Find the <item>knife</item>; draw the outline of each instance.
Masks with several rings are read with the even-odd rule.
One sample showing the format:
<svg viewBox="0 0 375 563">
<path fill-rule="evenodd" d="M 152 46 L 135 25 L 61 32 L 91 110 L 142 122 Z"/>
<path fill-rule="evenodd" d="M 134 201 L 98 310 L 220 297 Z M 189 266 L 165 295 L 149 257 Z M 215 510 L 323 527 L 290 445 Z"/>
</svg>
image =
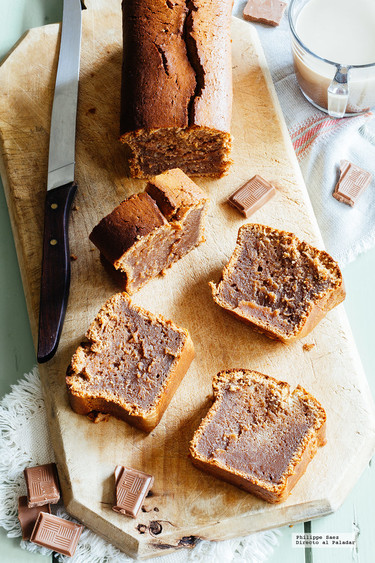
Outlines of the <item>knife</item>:
<svg viewBox="0 0 375 563">
<path fill-rule="evenodd" d="M 47 191 L 45 203 L 42 268 L 40 296 L 38 344 L 37 359 L 39 363 L 46 362 L 53 357 L 57 349 L 63 325 L 68 300 L 70 283 L 70 261 L 68 235 L 69 212 L 77 187 L 74 180 L 76 120 L 80 58 L 81 34 L 81 0 L 63 0 L 63 13 L 60 48 L 51 119 L 49 149 Z"/>
</svg>

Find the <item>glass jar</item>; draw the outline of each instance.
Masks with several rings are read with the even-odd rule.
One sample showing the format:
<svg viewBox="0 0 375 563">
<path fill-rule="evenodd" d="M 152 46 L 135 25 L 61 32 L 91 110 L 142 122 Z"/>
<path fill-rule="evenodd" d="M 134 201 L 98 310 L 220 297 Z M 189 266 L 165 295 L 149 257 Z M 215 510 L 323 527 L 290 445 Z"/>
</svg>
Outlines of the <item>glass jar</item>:
<svg viewBox="0 0 375 563">
<path fill-rule="evenodd" d="M 301 11 L 311 0 L 291 0 L 288 13 L 289 22 L 292 38 L 292 49 L 296 76 L 301 90 L 306 99 L 319 109 L 336 118 L 356 115 L 367 112 L 371 107 L 375 106 L 375 63 L 359 65 L 348 64 L 344 61 L 336 62 L 322 57 L 311 51 L 303 42 L 297 33 L 297 21 Z M 341 31 L 335 28 L 335 22 L 332 22 L 332 33 L 338 33 Z M 319 34 L 319 28 L 314 32 Z M 355 14 L 355 5 L 353 9 Z"/>
</svg>

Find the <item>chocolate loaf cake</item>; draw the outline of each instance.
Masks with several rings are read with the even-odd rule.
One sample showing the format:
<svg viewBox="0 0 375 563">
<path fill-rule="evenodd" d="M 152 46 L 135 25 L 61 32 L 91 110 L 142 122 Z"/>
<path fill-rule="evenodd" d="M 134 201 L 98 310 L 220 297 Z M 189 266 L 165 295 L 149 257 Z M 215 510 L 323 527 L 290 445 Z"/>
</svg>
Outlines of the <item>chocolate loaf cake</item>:
<svg viewBox="0 0 375 563">
<path fill-rule="evenodd" d="M 284 342 L 289 342 L 307 335 L 330 310 L 345 299 L 345 291 L 341 272 L 338 265 L 329 254 L 299 240 L 294 234 L 258 224 L 245 224 L 239 230 L 236 247 L 229 262 L 223 271 L 221 280 L 217 285 L 210 283 L 214 299 L 217 304 L 256 330 Z"/>
<path fill-rule="evenodd" d="M 241 488 L 271 503 L 279 502 L 285 500 L 293 487 L 306 470 L 307 466 L 317 451 L 318 446 L 325 445 L 325 412 L 317 400 L 299 386 L 292 393 L 288 384 L 251 370 L 240 369 L 223 371 L 213 378 L 214 403 L 191 440 L 190 451 L 193 463 L 200 469 Z"/>
<path fill-rule="evenodd" d="M 119 281 L 130 295 L 135 292 L 151 279 L 170 266 L 203 241 L 204 221 L 209 200 L 205 193 L 179 169 L 173 169 L 151 179 L 146 187 L 146 191 L 132 196 L 120 204 L 95 227 L 90 235 L 90 240 L 97 246 L 107 262 L 118 271 L 126 274 Z M 104 263 L 107 270 L 109 265 Z"/>
<path fill-rule="evenodd" d="M 66 381 L 70 404 L 73 410 L 79 414 L 88 414 L 97 412 L 111 414 L 147 432 L 151 431 L 159 422 L 172 397 L 185 374 L 194 356 L 193 344 L 187 330 L 178 327 L 172 322 L 132 304 L 127 293 L 118 293 L 108 300 L 99 312 L 86 334 L 87 342 L 80 345 L 73 356 L 67 371 Z"/>
<path fill-rule="evenodd" d="M 205 175 L 219 177 L 226 173 L 230 165 L 231 138 L 230 131 L 232 96 L 232 78 L 230 26 L 233 0 L 124 0 L 122 4 L 123 18 L 123 56 L 121 101 L 120 140 L 127 145 L 131 177 L 149 177 L 177 167 L 190 175 Z"/>
</svg>

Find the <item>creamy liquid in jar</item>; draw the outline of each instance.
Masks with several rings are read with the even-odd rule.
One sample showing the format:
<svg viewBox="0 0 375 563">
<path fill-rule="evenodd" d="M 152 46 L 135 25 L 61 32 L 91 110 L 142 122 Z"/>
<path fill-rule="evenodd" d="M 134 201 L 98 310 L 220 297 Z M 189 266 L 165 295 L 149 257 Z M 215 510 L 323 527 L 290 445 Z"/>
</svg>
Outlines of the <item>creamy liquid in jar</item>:
<svg viewBox="0 0 375 563">
<path fill-rule="evenodd" d="M 294 24 L 297 34 L 304 45 L 313 53 L 324 59 L 343 65 L 363 65 L 375 63 L 375 0 L 310 0 L 300 11 Z M 323 108 L 327 109 L 327 90 L 336 72 L 336 66 L 317 59 L 305 51 L 301 45 L 293 45 L 295 67 L 298 80 L 303 91 L 313 101 Z M 347 112 L 353 112 L 364 111 L 375 104 L 375 66 L 368 69 L 350 69 L 349 74 L 349 98 Z"/>
</svg>

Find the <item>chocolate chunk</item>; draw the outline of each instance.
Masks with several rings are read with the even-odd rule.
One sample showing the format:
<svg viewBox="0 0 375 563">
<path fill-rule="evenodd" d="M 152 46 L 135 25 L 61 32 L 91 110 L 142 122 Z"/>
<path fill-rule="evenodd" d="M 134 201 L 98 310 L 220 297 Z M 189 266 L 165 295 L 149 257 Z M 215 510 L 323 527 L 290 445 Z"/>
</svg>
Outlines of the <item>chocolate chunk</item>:
<svg viewBox="0 0 375 563">
<path fill-rule="evenodd" d="M 48 504 L 40 507 L 28 508 L 27 501 L 27 496 L 20 496 L 18 502 L 18 518 L 21 526 L 22 532 L 22 540 L 29 540 L 33 530 L 36 521 L 41 511 L 42 512 L 46 512 L 50 514 L 50 505 Z"/>
<path fill-rule="evenodd" d="M 60 498 L 60 493 L 56 465 L 52 463 L 50 464 L 27 468 L 24 471 L 27 489 L 28 507 L 31 508 L 41 506 L 48 504 L 56 504 Z"/>
<path fill-rule="evenodd" d="M 154 480 L 153 476 L 147 474 L 140 471 L 122 466 L 116 466 L 115 471 L 116 497 L 116 506 L 112 506 L 113 510 L 122 514 L 135 518 L 137 515 L 148 492 L 152 485 Z"/>
<path fill-rule="evenodd" d="M 243 16 L 245 20 L 253 21 L 272 26 L 278 26 L 280 22 L 287 4 L 284 2 L 277 0 L 249 0 L 243 11 Z"/>
<path fill-rule="evenodd" d="M 346 160 L 342 160 L 340 163 L 340 177 L 338 182 L 332 195 L 339 201 L 347 204 L 353 206 L 371 182 L 372 178 L 372 174 L 365 170 L 353 164 Z"/>
<path fill-rule="evenodd" d="M 248 217 L 260 208 L 274 196 L 277 190 L 268 182 L 258 175 L 255 176 L 238 189 L 228 198 L 228 202 L 235 207 L 244 215 Z"/>
<path fill-rule="evenodd" d="M 44 512 L 40 512 L 30 539 L 34 543 L 70 557 L 74 555 L 83 527 L 83 526 Z"/>
</svg>

